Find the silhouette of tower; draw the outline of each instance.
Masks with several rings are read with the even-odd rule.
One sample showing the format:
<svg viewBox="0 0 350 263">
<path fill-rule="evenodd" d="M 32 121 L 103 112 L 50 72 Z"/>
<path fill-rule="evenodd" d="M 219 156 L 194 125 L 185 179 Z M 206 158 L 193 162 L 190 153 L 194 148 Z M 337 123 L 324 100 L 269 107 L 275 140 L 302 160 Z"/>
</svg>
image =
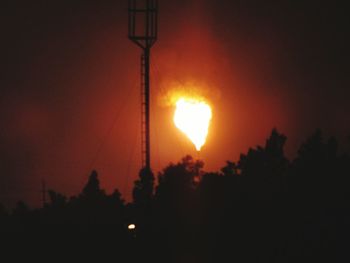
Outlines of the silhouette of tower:
<svg viewBox="0 0 350 263">
<path fill-rule="evenodd" d="M 142 98 L 141 105 L 141 137 L 142 165 L 147 170 L 151 171 L 150 162 L 150 51 L 157 39 L 158 15 L 158 0 L 129 0 L 129 39 L 142 49 L 141 62 L 141 94 Z"/>
</svg>

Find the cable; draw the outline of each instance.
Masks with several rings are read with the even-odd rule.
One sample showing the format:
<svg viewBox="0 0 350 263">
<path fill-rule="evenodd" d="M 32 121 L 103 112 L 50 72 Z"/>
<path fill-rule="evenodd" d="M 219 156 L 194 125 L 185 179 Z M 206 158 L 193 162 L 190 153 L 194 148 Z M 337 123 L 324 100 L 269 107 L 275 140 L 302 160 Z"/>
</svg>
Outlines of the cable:
<svg viewBox="0 0 350 263">
<path fill-rule="evenodd" d="M 120 116 L 126 105 L 126 102 L 129 101 L 130 95 L 133 89 L 129 89 L 127 94 L 126 97 L 128 99 L 124 99 L 120 105 L 120 106 L 116 111 L 112 120 L 112 122 L 106 133 L 102 139 L 98 147 L 97 148 L 96 153 L 93 158 L 89 165 L 88 172 L 89 173 L 90 173 L 99 157 L 107 141 L 110 137 L 115 126 Z M 136 86 L 136 79 L 135 82 L 134 86 Z M 84 179 L 85 181 L 85 176 L 87 175 L 84 175 Z M 82 178 L 81 182 L 83 180 Z"/>
</svg>

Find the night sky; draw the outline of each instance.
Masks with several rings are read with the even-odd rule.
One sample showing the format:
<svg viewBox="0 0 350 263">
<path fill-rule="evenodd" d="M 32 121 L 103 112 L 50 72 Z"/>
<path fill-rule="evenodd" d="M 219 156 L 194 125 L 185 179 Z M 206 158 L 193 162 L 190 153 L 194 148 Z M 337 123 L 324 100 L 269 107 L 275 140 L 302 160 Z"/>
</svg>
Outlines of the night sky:
<svg viewBox="0 0 350 263">
<path fill-rule="evenodd" d="M 349 75 L 349 34 L 350 18 L 344 1 L 256 1 L 215 0 L 160 1 L 159 39 L 152 51 L 152 102 L 151 109 L 152 167 L 156 173 L 171 161 L 176 162 L 188 153 L 205 161 L 207 170 L 217 170 L 224 165 L 226 160 L 237 160 L 240 153 L 264 142 L 274 126 L 289 137 L 286 150 L 289 157 L 295 156 L 298 145 L 317 128 L 322 128 L 326 135 L 336 135 L 344 144 L 350 132 Z M 109 191 L 117 187 L 126 199 L 130 199 L 131 188 L 141 166 L 140 143 L 140 50 L 127 39 L 127 1 L 45 0 L 28 1 L 6 0 L 1 2 L 0 81 L 0 202 L 10 207 L 22 198 L 34 207 L 40 205 L 40 180 L 45 179 L 49 187 L 68 195 L 78 194 L 93 168 L 98 170 L 103 188 Z M 172 121 L 173 108 L 164 99 L 171 89 L 191 87 L 206 97 L 213 107 L 213 118 L 208 140 L 201 153 L 197 154 L 192 144 L 175 127 Z"/>
</svg>

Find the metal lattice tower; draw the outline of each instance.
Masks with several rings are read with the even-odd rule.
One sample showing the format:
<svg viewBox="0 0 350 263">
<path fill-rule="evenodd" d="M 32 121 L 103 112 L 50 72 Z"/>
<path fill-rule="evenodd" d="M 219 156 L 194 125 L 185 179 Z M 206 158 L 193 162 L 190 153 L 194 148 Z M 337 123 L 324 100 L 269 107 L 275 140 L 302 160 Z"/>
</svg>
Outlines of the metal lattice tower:
<svg viewBox="0 0 350 263">
<path fill-rule="evenodd" d="M 150 163 L 150 51 L 157 39 L 158 29 L 158 0 L 129 0 L 129 39 L 142 49 L 141 62 L 141 94 L 142 98 L 141 105 L 141 136 L 142 166 L 150 171 L 151 170 Z"/>
</svg>

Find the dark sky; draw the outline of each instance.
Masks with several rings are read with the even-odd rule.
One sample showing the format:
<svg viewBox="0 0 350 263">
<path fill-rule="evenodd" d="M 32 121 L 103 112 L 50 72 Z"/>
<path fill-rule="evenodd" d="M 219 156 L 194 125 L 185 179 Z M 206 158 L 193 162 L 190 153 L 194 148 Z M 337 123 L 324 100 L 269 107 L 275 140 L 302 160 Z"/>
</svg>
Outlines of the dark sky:
<svg viewBox="0 0 350 263">
<path fill-rule="evenodd" d="M 218 0 L 160 1 L 160 18 L 159 40 L 152 51 L 152 166 L 156 172 L 171 161 L 176 162 L 187 153 L 204 159 L 208 170 L 216 170 L 223 166 L 226 160 L 236 160 L 241 152 L 247 151 L 248 147 L 263 143 L 274 126 L 288 136 L 287 153 L 292 157 L 300 143 L 318 127 L 344 141 L 350 132 L 349 77 L 349 17 L 344 1 L 252 1 Z M 40 0 L 30 1 L 4 0 L 1 4 L 0 27 L 1 31 L 0 52 L 1 63 L 0 80 L 0 202 L 11 206 L 21 198 L 33 205 L 40 205 L 40 183 L 43 177 L 51 188 L 69 195 L 79 192 L 93 167 L 99 171 L 103 187 L 109 191 L 118 187 L 127 199 L 140 165 L 140 119 L 139 60 L 140 50 L 127 39 L 127 1 Z M 196 87 L 213 105 L 213 119 L 207 144 L 198 156 L 193 147 L 172 123 L 173 108 L 163 104 L 163 97 L 170 90 L 181 86 Z"/>
</svg>

